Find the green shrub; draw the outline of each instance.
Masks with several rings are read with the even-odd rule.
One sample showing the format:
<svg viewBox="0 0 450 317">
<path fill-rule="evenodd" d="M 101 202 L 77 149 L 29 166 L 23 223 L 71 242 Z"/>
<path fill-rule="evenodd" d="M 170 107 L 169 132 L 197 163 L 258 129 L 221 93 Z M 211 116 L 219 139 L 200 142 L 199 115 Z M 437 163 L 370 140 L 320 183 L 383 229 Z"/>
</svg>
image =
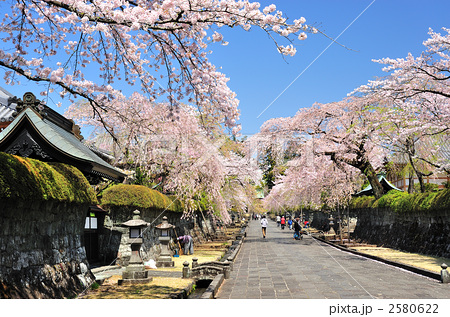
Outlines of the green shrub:
<svg viewBox="0 0 450 317">
<path fill-rule="evenodd" d="M 119 184 L 108 188 L 103 193 L 101 201 L 101 204 L 105 206 L 134 206 L 138 208 L 154 208 L 163 210 L 166 209 L 171 211 L 180 212 L 184 211 L 181 203 L 173 197 L 171 198 L 157 191 L 141 185 L 135 185 Z"/>
<path fill-rule="evenodd" d="M 358 197 L 354 197 L 350 202 L 350 208 L 357 209 L 362 208 L 366 208 L 371 207 L 375 200 L 375 197 L 373 196 L 360 196 Z"/>
<path fill-rule="evenodd" d="M 437 193 L 433 202 L 432 202 L 430 207 L 434 209 L 442 208 L 446 208 L 449 209 L 450 207 L 450 187 L 449 189 L 445 189 L 438 192 Z"/>
<path fill-rule="evenodd" d="M 96 204 L 97 200 L 94 191 L 82 173 L 76 167 L 61 163 L 47 163 L 32 159 L 7 154 L 0 151 L 0 200 L 46 201 L 50 200 Z"/>
<path fill-rule="evenodd" d="M 395 212 L 401 213 L 411 211 L 421 211 L 425 212 L 429 210 L 436 209 L 450 208 L 450 189 L 444 189 L 444 190 L 422 193 L 417 193 L 409 194 L 405 192 L 394 190 L 390 191 L 377 200 L 374 200 L 373 196 L 365 196 L 353 198 L 350 204 L 350 208 L 366 208 L 370 207 L 377 208 L 389 208 Z"/>
</svg>

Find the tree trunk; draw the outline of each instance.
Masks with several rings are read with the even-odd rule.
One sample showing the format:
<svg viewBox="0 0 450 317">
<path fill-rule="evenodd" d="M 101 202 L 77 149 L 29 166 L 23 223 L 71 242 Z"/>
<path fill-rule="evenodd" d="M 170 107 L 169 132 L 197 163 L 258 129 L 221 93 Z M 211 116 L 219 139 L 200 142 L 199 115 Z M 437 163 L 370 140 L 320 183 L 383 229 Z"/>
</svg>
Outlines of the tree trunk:
<svg viewBox="0 0 450 317">
<path fill-rule="evenodd" d="M 384 193 L 384 191 L 383 187 L 379 181 L 377 175 L 375 171 L 370 163 L 366 161 L 362 166 L 360 169 L 368 179 L 369 182 L 372 187 L 375 198 L 376 199 L 378 199 L 382 197 Z"/>
<path fill-rule="evenodd" d="M 367 178 L 369 182 L 372 187 L 375 198 L 378 199 L 382 197 L 384 193 L 384 189 L 379 181 L 375 171 L 373 167 L 369 161 L 365 158 L 363 154 L 357 152 L 358 158 L 351 160 L 344 158 L 337 158 L 335 152 L 325 152 L 325 155 L 330 155 L 332 161 L 336 162 L 340 161 L 352 166 L 360 170 Z"/>
<path fill-rule="evenodd" d="M 409 160 L 412 167 L 414 171 L 417 176 L 419 182 L 420 188 L 420 192 L 423 193 L 425 192 L 425 188 L 423 180 L 423 176 L 425 176 L 425 174 L 418 171 L 411 155 L 411 154 L 408 153 Z"/>
<path fill-rule="evenodd" d="M 411 194 L 414 192 L 414 173 L 412 172 L 409 173 L 409 179 L 408 177 L 409 181 L 408 188 L 408 193 Z"/>
</svg>

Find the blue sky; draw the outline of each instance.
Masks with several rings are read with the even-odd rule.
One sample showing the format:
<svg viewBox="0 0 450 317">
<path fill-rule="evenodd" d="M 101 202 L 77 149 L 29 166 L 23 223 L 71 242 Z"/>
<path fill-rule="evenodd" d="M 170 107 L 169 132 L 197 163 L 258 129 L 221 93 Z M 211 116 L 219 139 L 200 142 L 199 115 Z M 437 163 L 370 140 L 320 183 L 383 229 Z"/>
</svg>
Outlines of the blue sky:
<svg viewBox="0 0 450 317">
<path fill-rule="evenodd" d="M 265 121 L 274 117 L 293 116 L 301 107 L 309 107 L 315 102 L 325 103 L 340 100 L 356 88 L 377 76 L 384 76 L 381 65 L 371 61 L 384 57 L 399 58 L 406 57 L 409 52 L 416 56 L 424 50 L 422 42 L 428 38 L 428 31 L 430 27 L 437 31 L 450 26 L 450 1 L 380 0 L 333 0 L 308 1 L 285 0 L 283 1 L 259 1 L 263 6 L 273 3 L 291 19 L 295 19 L 304 16 L 309 24 L 315 25 L 330 36 L 336 38 L 357 17 L 367 8 L 365 12 L 339 37 L 338 41 L 354 51 L 348 50 L 334 43 L 318 58 L 331 41 L 318 34 L 309 36 L 307 40 L 298 43 L 297 54 L 293 57 L 286 57 L 286 61 L 278 54 L 272 42 L 263 32 L 255 30 L 248 32 L 226 32 L 225 40 L 230 42 L 228 46 L 215 49 L 211 58 L 217 66 L 222 66 L 222 71 L 230 77 L 229 86 L 239 95 L 241 114 L 242 134 L 255 134 Z M 302 72 L 304 73 L 274 102 L 281 92 Z M 262 114 L 260 113 L 272 103 L 270 107 Z M 305 70 L 316 59 L 315 63 Z"/>
<path fill-rule="evenodd" d="M 271 39 L 262 31 L 253 29 L 248 32 L 238 29 L 220 29 L 229 45 L 227 46 L 214 45 L 210 47 L 213 52 L 209 59 L 231 79 L 229 83 L 230 88 L 237 93 L 240 102 L 242 134 L 247 135 L 257 133 L 261 125 L 269 118 L 291 116 L 301 107 L 309 107 L 315 102 L 325 103 L 340 100 L 357 87 L 378 76 L 383 76 L 382 66 L 371 60 L 385 57 L 398 58 L 404 57 L 410 52 L 414 55 L 420 54 L 424 49 L 422 42 L 428 38 L 427 32 L 430 27 L 439 32 L 442 27 L 450 27 L 450 0 L 430 0 L 426 1 L 408 0 L 322 0 L 313 1 L 292 0 L 281 0 L 277 1 L 260 1 L 262 7 L 274 3 L 291 21 L 304 16 L 308 23 L 315 26 L 330 36 L 335 38 L 348 27 L 346 31 L 339 37 L 338 41 L 352 50 L 333 44 L 324 52 L 331 41 L 319 34 L 309 34 L 307 41 L 296 41 L 297 54 L 293 57 L 283 58 L 277 51 Z M 32 83 L 27 84 L 22 80 L 22 87 L 1 85 L 11 93 L 22 96 L 25 91 L 32 91 L 38 94 L 39 89 Z M 304 73 L 275 101 L 282 91 L 302 72 Z M 69 102 L 64 100 L 62 108 L 56 110 L 62 112 Z"/>
</svg>

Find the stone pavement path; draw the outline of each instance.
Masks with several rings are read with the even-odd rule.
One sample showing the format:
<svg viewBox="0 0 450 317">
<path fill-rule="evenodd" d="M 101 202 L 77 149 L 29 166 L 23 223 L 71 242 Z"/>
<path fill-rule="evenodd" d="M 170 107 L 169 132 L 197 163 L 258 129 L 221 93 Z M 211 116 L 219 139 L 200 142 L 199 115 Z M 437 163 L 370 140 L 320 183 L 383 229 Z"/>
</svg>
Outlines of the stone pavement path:
<svg viewBox="0 0 450 317">
<path fill-rule="evenodd" d="M 276 227 L 276 223 L 269 220 L 266 239 L 262 238 L 260 222 L 251 220 L 247 232 L 247 236 L 235 261 L 231 277 L 223 282 L 216 297 L 220 299 L 317 299 L 325 298 L 336 299 L 361 299 L 380 298 L 403 299 L 450 299 L 450 284 L 443 284 L 436 280 L 427 278 L 365 258 L 344 252 L 306 236 L 300 241 L 293 240 L 293 231 L 288 229 L 282 230 Z"/>
</svg>

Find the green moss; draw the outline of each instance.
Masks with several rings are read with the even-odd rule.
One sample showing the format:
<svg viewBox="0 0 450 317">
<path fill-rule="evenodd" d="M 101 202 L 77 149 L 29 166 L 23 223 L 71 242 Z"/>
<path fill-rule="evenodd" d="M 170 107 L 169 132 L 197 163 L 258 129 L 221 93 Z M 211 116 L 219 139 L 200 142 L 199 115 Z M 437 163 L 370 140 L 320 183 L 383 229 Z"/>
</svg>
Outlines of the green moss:
<svg viewBox="0 0 450 317">
<path fill-rule="evenodd" d="M 375 200 L 375 197 L 373 196 L 361 196 L 359 197 L 354 197 L 350 202 L 350 208 L 356 209 L 359 208 L 366 208 L 371 207 Z"/>
<path fill-rule="evenodd" d="M 431 208 L 435 209 L 442 208 L 450 208 L 450 188 L 447 188 L 447 189 L 439 191 L 436 195 L 434 201 L 431 205 Z"/>
<path fill-rule="evenodd" d="M 179 212 L 183 212 L 182 204 L 173 197 L 171 198 L 157 191 L 141 185 L 134 185 L 118 184 L 106 189 L 103 193 L 101 203 L 104 206 L 134 206 L 140 208 L 154 208 L 163 210 L 166 209 L 172 211 Z"/>
<path fill-rule="evenodd" d="M 389 208 L 395 212 L 402 213 L 410 211 L 419 211 L 424 212 L 435 209 L 439 209 L 450 208 L 450 189 L 447 189 L 434 192 L 419 193 L 407 194 L 409 193 L 395 190 L 390 191 L 379 199 L 375 201 L 373 196 L 366 196 L 353 198 L 350 204 L 350 208 L 365 208 L 369 207 L 378 208 Z"/>
<path fill-rule="evenodd" d="M 15 156 L 0 152 L 0 199 L 11 200 L 40 201 L 52 200 L 82 203 L 97 203 L 95 193 L 82 173 L 74 167 L 60 163 L 45 163 L 37 160 Z"/>
<path fill-rule="evenodd" d="M 399 210 L 399 206 L 400 206 L 406 202 L 402 202 L 402 200 L 407 199 L 409 199 L 409 194 L 406 192 L 394 190 L 391 190 L 386 194 L 373 203 L 372 207 L 389 208 L 394 209 L 392 210 L 397 211 Z"/>
</svg>

